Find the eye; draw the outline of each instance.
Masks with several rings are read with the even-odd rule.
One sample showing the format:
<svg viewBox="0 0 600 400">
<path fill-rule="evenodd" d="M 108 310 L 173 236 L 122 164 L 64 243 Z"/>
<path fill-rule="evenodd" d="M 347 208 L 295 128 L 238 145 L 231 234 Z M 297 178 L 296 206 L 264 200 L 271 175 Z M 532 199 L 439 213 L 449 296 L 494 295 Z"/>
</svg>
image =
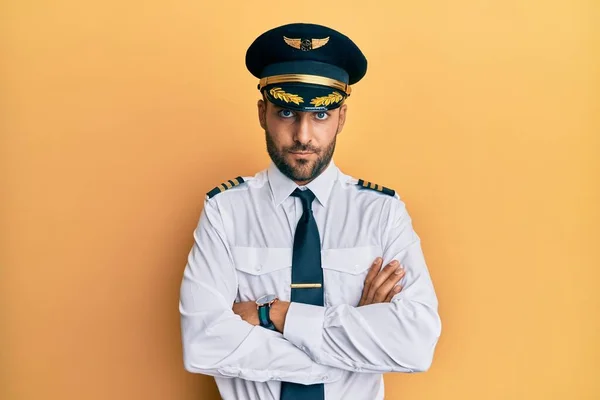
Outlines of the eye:
<svg viewBox="0 0 600 400">
<path fill-rule="evenodd" d="M 326 112 L 317 112 L 316 111 L 315 116 L 318 120 L 326 120 L 329 116 L 330 115 Z"/>
<path fill-rule="evenodd" d="M 291 110 L 287 109 L 283 109 L 278 112 L 278 115 L 283 118 L 290 118 L 294 116 L 294 114 Z"/>
</svg>

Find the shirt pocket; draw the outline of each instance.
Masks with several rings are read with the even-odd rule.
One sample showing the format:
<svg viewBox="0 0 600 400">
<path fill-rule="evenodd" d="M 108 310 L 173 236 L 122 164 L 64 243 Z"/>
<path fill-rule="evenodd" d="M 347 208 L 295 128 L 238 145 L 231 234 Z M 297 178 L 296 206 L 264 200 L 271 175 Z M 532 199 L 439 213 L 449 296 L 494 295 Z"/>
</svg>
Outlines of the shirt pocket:
<svg viewBox="0 0 600 400">
<path fill-rule="evenodd" d="M 360 246 L 358 247 L 322 250 L 322 264 L 324 280 L 325 305 L 332 306 L 342 304 L 346 304 L 352 306 L 358 306 L 364 285 L 364 281 L 373 262 L 377 257 L 382 256 L 379 246 Z"/>
<path fill-rule="evenodd" d="M 281 300 L 289 301 L 291 292 L 290 286 L 291 280 L 292 249 L 288 248 L 265 248 L 243 247 L 232 247 L 232 253 L 233 259 L 238 279 L 238 301 L 253 301 L 266 294 L 276 294 Z"/>
</svg>

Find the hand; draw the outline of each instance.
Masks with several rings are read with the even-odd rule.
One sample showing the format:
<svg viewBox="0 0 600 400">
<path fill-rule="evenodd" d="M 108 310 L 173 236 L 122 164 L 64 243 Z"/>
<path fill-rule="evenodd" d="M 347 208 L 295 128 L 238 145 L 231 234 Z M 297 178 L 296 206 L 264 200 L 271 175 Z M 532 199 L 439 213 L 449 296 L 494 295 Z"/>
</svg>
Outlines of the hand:
<svg viewBox="0 0 600 400">
<path fill-rule="evenodd" d="M 283 332 L 285 324 L 285 321 L 289 307 L 291 303 L 289 302 L 279 300 L 271 305 L 270 313 L 270 318 L 273 323 L 278 332 L 284 333 Z"/>
<path fill-rule="evenodd" d="M 260 322 L 258 317 L 258 313 L 257 306 L 255 301 L 244 301 L 246 302 L 233 303 L 233 312 L 241 317 L 245 321 L 255 326 L 260 325 Z"/>
<path fill-rule="evenodd" d="M 405 271 L 398 261 L 394 260 L 387 264 L 385 268 L 381 269 L 382 262 L 382 258 L 378 257 L 374 262 L 369 271 L 366 278 L 361 299 L 358 306 L 361 306 L 378 303 L 390 302 L 394 295 L 398 293 L 402 290 L 402 286 L 396 284 L 405 276 Z"/>
</svg>

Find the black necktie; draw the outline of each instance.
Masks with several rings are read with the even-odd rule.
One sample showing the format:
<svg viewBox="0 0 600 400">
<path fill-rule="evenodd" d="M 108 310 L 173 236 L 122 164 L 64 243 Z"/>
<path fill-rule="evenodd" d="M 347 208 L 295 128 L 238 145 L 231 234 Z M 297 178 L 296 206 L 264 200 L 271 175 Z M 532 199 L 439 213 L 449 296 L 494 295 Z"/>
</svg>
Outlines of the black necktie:
<svg viewBox="0 0 600 400">
<path fill-rule="evenodd" d="M 312 211 L 312 203 L 316 196 L 309 189 L 305 190 L 296 189 L 291 195 L 299 198 L 302 202 L 303 214 L 297 226 L 294 238 L 292 266 L 292 278 L 291 301 L 308 304 L 323 306 L 323 275 L 321 265 L 321 250 L 319 233 Z M 304 385 L 287 382 L 282 382 L 280 400 L 324 400 L 324 384 Z"/>
</svg>

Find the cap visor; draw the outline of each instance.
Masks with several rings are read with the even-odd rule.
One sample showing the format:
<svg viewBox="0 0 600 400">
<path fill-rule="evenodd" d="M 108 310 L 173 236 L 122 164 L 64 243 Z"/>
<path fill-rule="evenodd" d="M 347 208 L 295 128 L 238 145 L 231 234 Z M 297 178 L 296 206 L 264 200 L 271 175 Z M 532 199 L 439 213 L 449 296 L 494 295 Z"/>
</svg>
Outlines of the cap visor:
<svg viewBox="0 0 600 400">
<path fill-rule="evenodd" d="M 271 102 L 280 107 L 300 111 L 316 111 L 331 110 L 339 107 L 343 102 L 346 96 L 341 92 L 330 87 L 311 84 L 295 83 L 282 83 L 267 86 L 263 90 L 267 99 Z"/>
</svg>

